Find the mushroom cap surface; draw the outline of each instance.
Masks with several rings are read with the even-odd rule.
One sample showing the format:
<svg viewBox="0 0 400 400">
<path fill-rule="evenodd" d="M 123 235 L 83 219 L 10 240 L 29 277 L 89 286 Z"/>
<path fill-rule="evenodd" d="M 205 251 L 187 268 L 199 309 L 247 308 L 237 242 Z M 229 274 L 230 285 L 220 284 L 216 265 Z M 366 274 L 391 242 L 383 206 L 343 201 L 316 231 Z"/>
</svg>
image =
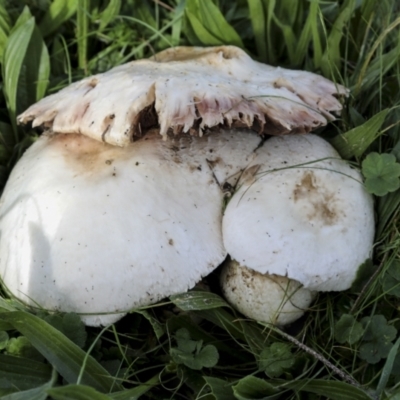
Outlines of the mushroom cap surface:
<svg viewBox="0 0 400 400">
<path fill-rule="evenodd" d="M 251 127 L 260 132 L 275 134 L 294 132 L 303 133 L 323 125 L 334 118 L 332 113 L 339 112 L 342 107 L 336 96 L 348 94 L 345 88 L 313 73 L 272 67 L 252 60 L 245 52 L 233 45 L 205 48 L 177 47 L 158 53 L 150 59 L 134 61 L 114 68 L 107 72 L 89 77 L 74 83 L 55 94 L 48 96 L 32 106 L 19 116 L 18 121 L 22 123 L 33 121 L 33 126 L 43 126 L 55 133 L 82 134 L 97 140 L 120 146 L 126 146 L 135 138 L 142 136 L 149 127 L 160 126 L 160 133 L 165 137 L 169 129 L 176 133 L 184 132 L 201 133 L 206 128 L 222 125 L 241 127 Z"/>
<path fill-rule="evenodd" d="M 306 289 L 322 291 L 336 291 L 348 289 L 354 280 L 359 267 L 371 254 L 374 235 L 374 216 L 372 196 L 365 191 L 360 173 L 340 158 L 331 145 L 321 138 L 311 134 L 273 137 L 257 150 L 257 155 L 242 176 L 236 192 L 232 197 L 225 211 L 223 222 L 223 236 L 225 248 L 232 258 L 241 264 L 262 274 L 275 274 L 299 281 Z"/>
<path fill-rule="evenodd" d="M 0 211 L 0 274 L 7 291 L 29 305 L 55 311 L 78 312 L 87 325 L 105 325 L 114 322 L 131 309 L 150 304 L 170 295 L 188 290 L 223 261 L 226 255 L 222 240 L 221 226 L 223 194 L 216 176 L 222 181 L 248 163 L 247 158 L 262 140 L 255 134 L 245 133 L 245 141 L 237 132 L 225 131 L 195 139 L 187 135 L 165 142 L 156 129 L 138 141 L 122 148 L 95 141 L 82 135 L 62 134 L 41 137 L 26 152 L 14 168 L 2 196 Z M 227 153 L 233 158 L 224 163 L 222 159 Z M 210 161 L 216 167 L 214 172 L 210 167 Z"/>
<path fill-rule="evenodd" d="M 255 320 L 278 325 L 286 325 L 300 318 L 311 303 L 314 297 L 315 293 L 303 288 L 300 283 L 282 276 L 263 274 L 242 266 L 234 260 L 229 260 L 225 264 L 221 273 L 220 281 L 222 290 L 225 297 L 232 306 L 246 316 Z"/>
</svg>

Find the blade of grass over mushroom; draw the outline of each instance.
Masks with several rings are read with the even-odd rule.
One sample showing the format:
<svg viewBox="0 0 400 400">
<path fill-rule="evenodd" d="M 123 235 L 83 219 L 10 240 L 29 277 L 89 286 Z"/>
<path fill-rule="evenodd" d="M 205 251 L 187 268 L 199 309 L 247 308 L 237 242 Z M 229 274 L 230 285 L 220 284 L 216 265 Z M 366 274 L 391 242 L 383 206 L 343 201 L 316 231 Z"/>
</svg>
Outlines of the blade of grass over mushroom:
<svg viewBox="0 0 400 400">
<path fill-rule="evenodd" d="M 329 141 L 336 149 L 343 158 L 348 159 L 354 156 L 359 157 L 364 153 L 374 140 L 376 140 L 382 133 L 381 128 L 390 109 L 385 109 L 375 115 L 363 124 L 352 129 L 344 134 L 340 134 Z"/>
<path fill-rule="evenodd" d="M 55 31 L 64 23 L 68 20 L 76 13 L 78 5 L 78 0 L 54 0 L 50 5 L 46 13 L 40 23 L 39 26 L 41 32 L 44 37 L 49 35 Z"/>
<path fill-rule="evenodd" d="M 44 356 L 69 383 L 74 383 L 80 375 L 82 366 L 86 357 L 86 367 L 81 380 L 83 384 L 89 385 L 103 392 L 109 392 L 113 386 L 117 390 L 121 389 L 119 385 L 109 373 L 94 359 L 90 356 L 87 356 L 83 350 L 69 340 L 60 332 L 44 321 L 35 316 L 25 312 L 16 311 L 14 312 L 0 313 L 0 320 L 3 320 L 11 324 L 30 341 L 33 346 Z"/>
</svg>

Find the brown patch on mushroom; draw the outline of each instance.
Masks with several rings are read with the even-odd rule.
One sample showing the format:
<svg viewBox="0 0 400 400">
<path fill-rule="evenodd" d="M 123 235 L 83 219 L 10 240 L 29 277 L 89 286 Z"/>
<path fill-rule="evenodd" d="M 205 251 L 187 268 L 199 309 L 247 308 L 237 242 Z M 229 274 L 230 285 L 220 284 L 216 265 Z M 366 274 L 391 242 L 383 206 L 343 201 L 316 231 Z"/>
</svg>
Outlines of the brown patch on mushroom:
<svg viewBox="0 0 400 400">
<path fill-rule="evenodd" d="M 313 171 L 306 171 L 302 177 L 300 183 L 297 183 L 293 192 L 293 198 L 296 203 L 301 200 L 305 200 L 311 207 L 310 212 L 307 213 L 307 217 L 311 220 L 317 220 L 322 221 L 324 225 L 332 225 L 336 223 L 340 217 L 341 213 L 336 204 L 336 198 L 334 193 L 329 191 L 326 187 L 319 182 Z"/>
</svg>

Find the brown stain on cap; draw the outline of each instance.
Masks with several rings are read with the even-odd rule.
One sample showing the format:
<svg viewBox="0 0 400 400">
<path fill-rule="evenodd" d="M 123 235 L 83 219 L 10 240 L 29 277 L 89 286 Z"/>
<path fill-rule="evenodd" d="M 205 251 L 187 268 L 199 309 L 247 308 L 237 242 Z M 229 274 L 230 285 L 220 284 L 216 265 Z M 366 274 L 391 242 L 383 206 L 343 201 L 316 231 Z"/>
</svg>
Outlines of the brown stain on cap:
<svg viewBox="0 0 400 400">
<path fill-rule="evenodd" d="M 310 205 L 310 212 L 306 213 L 309 220 L 319 220 L 325 225 L 333 225 L 338 222 L 342 213 L 337 205 L 337 199 L 334 192 L 331 191 L 318 179 L 313 171 L 306 171 L 301 178 L 300 182 L 295 185 L 295 189 L 293 191 L 293 198 L 294 202 L 305 201 Z"/>
</svg>

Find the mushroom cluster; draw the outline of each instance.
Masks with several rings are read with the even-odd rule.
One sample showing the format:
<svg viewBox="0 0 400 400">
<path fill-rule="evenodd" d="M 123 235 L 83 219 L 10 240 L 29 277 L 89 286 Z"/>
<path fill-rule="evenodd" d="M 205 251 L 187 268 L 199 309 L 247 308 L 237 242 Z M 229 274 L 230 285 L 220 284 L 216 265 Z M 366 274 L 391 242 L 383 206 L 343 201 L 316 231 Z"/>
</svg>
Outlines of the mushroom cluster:
<svg viewBox="0 0 400 400">
<path fill-rule="evenodd" d="M 254 61 L 240 49 L 230 46 L 209 48 L 180 47 L 163 51 L 149 59 L 132 62 L 75 83 L 33 105 L 18 118 L 19 122 L 42 127 L 44 132 L 15 166 L 3 193 L 0 206 L 0 274 L 5 290 L 28 305 L 52 311 L 77 312 L 86 324 L 94 326 L 112 324 L 132 309 L 157 302 L 161 298 L 188 290 L 230 256 L 221 275 L 223 291 L 230 302 L 246 315 L 264 321 L 284 324 L 298 318 L 311 301 L 316 290 L 342 290 L 348 288 L 355 277 L 358 266 L 370 255 L 373 237 L 373 202 L 363 188 L 360 174 L 343 161 L 328 143 L 308 132 L 327 123 L 342 109 L 337 96 L 347 95 L 346 89 L 312 73 L 275 68 Z M 290 134 L 266 140 L 265 135 Z"/>
</svg>

